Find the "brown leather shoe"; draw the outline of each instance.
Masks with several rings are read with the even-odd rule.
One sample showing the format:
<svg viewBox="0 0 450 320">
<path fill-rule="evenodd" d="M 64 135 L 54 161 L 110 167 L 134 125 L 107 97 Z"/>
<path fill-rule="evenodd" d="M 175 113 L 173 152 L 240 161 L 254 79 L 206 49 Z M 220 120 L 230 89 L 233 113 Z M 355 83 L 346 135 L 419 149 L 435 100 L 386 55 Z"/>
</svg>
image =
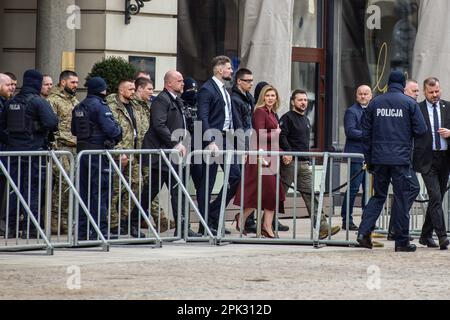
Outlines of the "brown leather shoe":
<svg viewBox="0 0 450 320">
<path fill-rule="evenodd" d="M 340 232 L 341 230 L 342 229 L 338 226 L 336 226 L 331 228 L 331 233 L 329 233 L 329 228 L 325 228 L 321 230 L 319 236 L 320 240 L 324 240 L 331 236 L 333 236 Z"/>
</svg>

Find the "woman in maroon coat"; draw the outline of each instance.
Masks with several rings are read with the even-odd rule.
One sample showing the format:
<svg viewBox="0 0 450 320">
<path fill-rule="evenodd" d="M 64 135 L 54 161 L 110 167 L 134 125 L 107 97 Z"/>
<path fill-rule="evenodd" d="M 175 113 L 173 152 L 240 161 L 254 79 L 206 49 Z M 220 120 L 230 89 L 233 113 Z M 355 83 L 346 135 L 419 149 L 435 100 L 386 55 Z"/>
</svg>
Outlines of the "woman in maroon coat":
<svg viewBox="0 0 450 320">
<path fill-rule="evenodd" d="M 252 150 L 279 151 L 279 136 L 281 131 L 276 113 L 280 106 L 280 101 L 278 91 L 273 87 L 268 85 L 263 88 L 256 106 L 253 118 L 253 123 L 254 135 L 252 138 Z M 264 211 L 264 216 L 262 228 L 262 235 L 269 238 L 276 238 L 272 227 L 272 223 L 277 204 L 276 199 L 277 192 L 276 187 L 277 171 L 277 157 L 266 157 L 262 159 L 263 164 L 262 173 L 262 200 L 261 207 Z M 241 202 L 241 196 L 242 186 L 239 185 L 235 197 L 234 204 L 244 208 L 244 216 L 242 221 L 246 221 L 247 217 L 258 207 L 258 167 L 256 157 L 250 156 L 245 165 L 245 172 L 243 205 Z M 285 197 L 280 180 L 278 193 L 279 195 L 279 201 L 285 201 Z M 239 222 L 239 214 L 236 216 L 237 230 L 240 231 Z"/>
</svg>

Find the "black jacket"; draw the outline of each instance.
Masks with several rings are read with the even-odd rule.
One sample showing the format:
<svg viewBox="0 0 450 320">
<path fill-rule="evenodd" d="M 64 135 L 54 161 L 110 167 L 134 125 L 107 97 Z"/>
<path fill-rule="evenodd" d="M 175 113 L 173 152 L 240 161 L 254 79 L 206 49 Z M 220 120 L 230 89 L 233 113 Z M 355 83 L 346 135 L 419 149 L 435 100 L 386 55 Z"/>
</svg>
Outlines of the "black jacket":
<svg viewBox="0 0 450 320">
<path fill-rule="evenodd" d="M 147 150 L 172 149 L 186 138 L 186 126 L 185 117 L 183 113 L 183 103 L 180 98 L 174 99 L 170 93 L 165 88 L 153 102 L 151 108 L 151 123 L 149 129 L 145 135 L 142 148 Z M 159 166 L 159 157 L 155 156 L 152 156 L 152 166 Z M 148 159 L 144 159 L 144 166 L 148 164 Z M 175 131 L 177 131 L 176 137 L 172 135 Z M 163 165 L 163 171 L 168 169 Z"/>
<path fill-rule="evenodd" d="M 6 149 L 9 151 L 36 151 L 46 149 L 48 134 L 56 131 L 58 126 L 59 121 L 48 102 L 41 97 L 39 91 L 32 87 L 24 86 L 19 94 L 7 102 L 0 116 L 0 132 L 5 131 L 7 132 L 7 145 Z M 30 119 L 40 127 L 40 129 L 36 131 L 24 133 L 11 133 L 8 129 L 8 114 L 9 106 L 18 103 L 24 103 L 29 99 L 29 106 L 26 113 L 29 114 Z"/>
<path fill-rule="evenodd" d="M 363 148 L 366 162 L 373 165 L 404 166 L 411 166 L 411 158 L 413 147 L 413 139 L 425 134 L 427 130 L 427 127 L 423 116 L 416 101 L 405 95 L 403 86 L 395 83 L 390 85 L 387 93 L 376 97 L 371 101 L 362 118 L 361 126 L 363 133 Z"/>
<path fill-rule="evenodd" d="M 255 102 L 253 96 L 249 93 L 243 94 L 235 85 L 233 88 L 231 97 L 232 101 L 232 105 L 234 110 L 233 114 L 235 115 L 234 120 L 234 130 L 241 129 L 246 131 L 252 128 L 252 117 L 254 110 Z"/>
<path fill-rule="evenodd" d="M 419 104 L 422 113 L 425 119 L 428 129 L 426 134 L 415 139 L 414 153 L 413 160 L 413 167 L 416 172 L 424 174 L 428 174 L 431 170 L 433 158 L 433 140 L 431 124 L 428 110 L 427 105 L 425 100 Z M 442 127 L 450 129 L 450 102 L 445 101 L 441 100 L 440 104 Z M 449 150 L 447 153 L 447 157 L 449 157 Z M 450 139 L 448 139 L 449 144 L 450 146 Z"/>
</svg>

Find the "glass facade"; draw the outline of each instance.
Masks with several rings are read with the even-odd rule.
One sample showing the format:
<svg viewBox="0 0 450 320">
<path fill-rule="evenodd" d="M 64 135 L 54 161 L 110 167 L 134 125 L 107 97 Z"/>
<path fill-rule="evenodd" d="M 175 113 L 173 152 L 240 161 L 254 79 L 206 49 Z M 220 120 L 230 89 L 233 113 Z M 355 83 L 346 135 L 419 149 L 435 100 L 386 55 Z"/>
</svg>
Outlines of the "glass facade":
<svg viewBox="0 0 450 320">
<path fill-rule="evenodd" d="M 408 75 L 412 75 L 412 66 L 414 47 L 418 25 L 418 16 L 419 0 L 346 0 L 341 2 L 342 6 L 341 26 L 340 39 L 340 50 L 337 54 L 340 60 L 340 67 L 338 71 L 339 91 L 339 142 L 342 146 L 345 142 L 343 122 L 346 109 L 355 102 L 355 90 L 359 85 L 366 84 L 371 87 L 375 95 L 385 92 L 387 88 L 387 81 L 391 70 L 399 70 Z"/>
<path fill-rule="evenodd" d="M 179 15 L 178 16 L 178 35 L 177 68 L 182 72 L 185 77 L 191 77 L 198 81 L 200 85 L 209 79 L 212 74 L 210 63 L 213 58 L 218 55 L 226 55 L 233 59 L 234 65 L 237 66 L 239 62 L 240 34 L 239 28 L 239 17 L 241 0 L 178 0 Z"/>
<path fill-rule="evenodd" d="M 311 141 L 311 148 L 322 151 L 329 149 L 328 142 L 332 141 L 343 147 L 345 141 L 343 122 L 345 110 L 355 102 L 355 90 L 359 85 L 366 84 L 373 88 L 374 96 L 387 90 L 387 79 L 392 69 L 403 71 L 408 75 L 412 75 L 414 45 L 418 28 L 418 15 L 420 0 L 293 0 L 292 58 L 291 89 L 305 89 L 308 93 L 310 100 L 308 115 L 313 126 Z M 192 77 L 198 81 L 200 85 L 211 76 L 210 60 L 215 56 L 224 54 L 231 56 L 235 70 L 240 63 L 242 28 L 245 17 L 245 0 L 178 0 L 179 9 L 178 22 L 178 69 L 187 77 Z M 332 54 L 335 59 L 327 59 Z M 330 26 L 339 26 L 333 30 Z"/>
</svg>

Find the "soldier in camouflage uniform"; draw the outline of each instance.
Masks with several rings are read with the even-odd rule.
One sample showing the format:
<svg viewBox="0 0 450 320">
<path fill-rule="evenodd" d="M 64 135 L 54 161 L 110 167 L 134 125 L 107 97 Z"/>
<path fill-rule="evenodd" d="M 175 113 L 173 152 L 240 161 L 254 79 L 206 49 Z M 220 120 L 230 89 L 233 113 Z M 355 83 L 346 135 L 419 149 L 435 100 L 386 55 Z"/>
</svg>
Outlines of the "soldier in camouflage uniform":
<svg viewBox="0 0 450 320">
<path fill-rule="evenodd" d="M 119 85 L 119 93 L 108 96 L 107 103 L 110 107 L 113 113 L 114 117 L 119 123 L 123 131 L 123 139 L 115 148 L 119 150 L 136 150 L 141 148 L 143 138 L 149 127 L 149 108 L 147 104 L 142 104 L 133 100 L 135 97 L 135 86 L 133 80 L 122 80 Z M 120 216 L 120 234 L 128 234 L 128 223 L 129 217 L 131 222 L 130 231 L 131 236 L 136 237 L 145 237 L 145 235 L 138 233 L 138 217 L 129 216 L 134 206 L 127 191 L 123 186 L 119 189 L 119 179 L 114 179 L 114 187 L 111 211 L 111 221 L 110 228 L 113 233 L 117 233 Z M 139 156 L 134 157 L 122 155 L 120 159 L 122 172 L 127 181 L 131 183 L 131 188 L 134 194 L 139 197 Z M 158 203 L 152 205 L 158 208 Z M 145 178 L 141 175 L 142 182 Z"/>
<path fill-rule="evenodd" d="M 154 90 L 152 80 L 142 77 L 136 80 L 135 83 L 136 92 L 132 102 L 136 109 L 143 113 L 146 122 L 138 136 L 139 144 L 139 148 L 141 148 L 144 137 L 149 128 L 150 122 L 150 104 L 149 102 Z M 156 224 L 156 229 L 161 232 L 165 232 L 169 229 L 173 229 L 177 226 L 174 221 L 170 219 L 170 223 L 161 207 L 159 209 L 159 202 L 156 198 L 151 204 L 151 215 Z M 143 170 L 142 179 L 143 180 L 142 187 L 146 181 L 148 181 L 149 177 L 148 167 L 142 166 Z M 140 173 L 136 169 L 134 177 L 138 178 Z M 161 212 L 160 217 L 158 214 L 159 210 Z M 133 178 L 133 180 L 138 180 Z"/>
<path fill-rule="evenodd" d="M 72 110 L 79 102 L 76 97 L 76 93 L 79 79 L 76 73 L 72 71 L 63 71 L 60 75 L 59 83 L 57 87 L 52 88 L 47 99 L 51 106 L 54 112 L 60 120 L 58 130 L 55 134 L 55 140 L 53 148 L 58 151 L 69 151 L 76 157 L 76 138 L 72 135 L 71 130 Z M 69 191 L 69 187 L 66 181 L 62 178 L 61 185 L 61 197 L 59 197 L 60 174 L 58 170 L 54 168 L 53 179 L 52 211 L 51 226 L 52 234 L 57 234 L 60 225 L 60 232 L 63 234 L 67 233 L 68 225 Z M 70 166 L 69 159 L 65 156 L 60 159 L 65 170 L 69 174 Z"/>
</svg>

